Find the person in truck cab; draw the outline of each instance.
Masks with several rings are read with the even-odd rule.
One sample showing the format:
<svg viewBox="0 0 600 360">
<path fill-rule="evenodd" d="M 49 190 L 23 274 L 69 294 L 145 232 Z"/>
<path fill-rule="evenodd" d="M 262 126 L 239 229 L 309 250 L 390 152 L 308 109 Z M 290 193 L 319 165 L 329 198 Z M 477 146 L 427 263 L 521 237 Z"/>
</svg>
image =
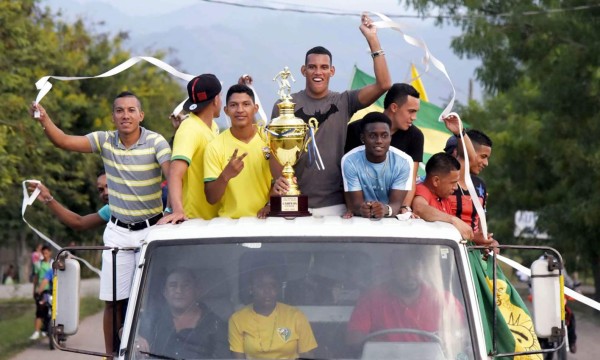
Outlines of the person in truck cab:
<svg viewBox="0 0 600 360">
<path fill-rule="evenodd" d="M 228 349 L 227 336 L 227 324 L 199 300 L 200 290 L 194 274 L 189 268 L 179 267 L 170 271 L 165 282 L 162 293 L 168 307 L 164 310 L 152 312 L 146 323 L 142 323 L 139 334 L 136 340 L 136 351 L 154 357 L 195 358 L 230 358 L 231 354 Z"/>
<path fill-rule="evenodd" d="M 318 347 L 311 327 L 305 315 L 297 308 L 277 301 L 281 284 L 276 275 L 276 271 L 272 268 L 262 267 L 254 271 L 251 277 L 251 291 L 252 303 L 234 313 L 229 320 L 229 344 L 235 358 L 272 359 L 283 359 L 312 358 L 312 351 Z"/>
<path fill-rule="evenodd" d="M 409 342 L 432 341 L 426 333 L 437 333 L 450 318 L 455 321 L 465 321 L 465 309 L 454 295 L 427 282 L 424 272 L 424 265 L 428 259 L 422 250 L 411 249 L 395 250 L 391 258 L 391 271 L 389 280 L 375 286 L 360 297 L 352 313 L 347 326 L 347 341 L 349 345 L 355 347 L 361 345 L 370 333 L 388 329 L 408 329 L 421 331 L 425 334 L 410 333 L 402 331 L 391 331 L 387 334 L 373 338 L 374 341 Z"/>
</svg>

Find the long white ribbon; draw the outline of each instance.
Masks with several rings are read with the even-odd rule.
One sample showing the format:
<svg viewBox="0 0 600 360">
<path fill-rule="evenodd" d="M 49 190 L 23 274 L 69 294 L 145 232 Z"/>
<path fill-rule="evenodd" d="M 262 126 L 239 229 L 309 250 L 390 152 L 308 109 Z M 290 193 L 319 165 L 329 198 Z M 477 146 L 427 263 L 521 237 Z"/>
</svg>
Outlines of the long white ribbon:
<svg viewBox="0 0 600 360">
<path fill-rule="evenodd" d="M 141 56 L 137 56 L 129 59 L 114 68 L 99 75 L 93 76 L 77 76 L 73 77 L 61 76 L 45 76 L 39 79 L 36 83 L 36 88 L 40 90 L 36 98 L 35 103 L 39 103 L 45 95 L 49 92 L 53 85 L 49 81 L 50 79 L 54 79 L 62 81 L 68 81 L 89 79 L 96 78 L 101 78 L 113 76 L 126 70 L 141 61 L 145 61 L 154 65 L 178 78 L 189 81 L 195 76 L 181 72 L 170 65 L 160 60 L 153 57 Z"/>
<path fill-rule="evenodd" d="M 252 84 L 248 83 L 244 84 L 246 85 L 254 92 L 255 100 L 255 104 L 257 104 L 259 109 L 258 110 L 260 116 L 262 121 L 264 122 L 264 125 L 269 125 L 270 121 L 265 112 L 256 89 L 254 88 Z M 248 74 L 244 74 L 243 76 L 242 74 L 242 78 L 245 78 L 249 76 Z"/>
<path fill-rule="evenodd" d="M 383 20 L 372 23 L 378 28 L 388 28 L 400 32 L 405 42 L 421 49 L 425 52 L 424 60 L 425 72 L 429 71 L 429 63 L 431 62 L 435 68 L 442 72 L 447 78 L 452 89 L 452 98 L 440 115 L 438 120 L 442 122 L 445 117 L 454 115 L 458 118 L 459 124 L 460 135 L 465 156 L 465 174 L 468 174 L 469 162 L 462 132 L 463 126 L 459 115 L 451 111 L 455 101 L 456 92 L 449 75 L 446 70 L 445 65 L 432 54 L 423 40 L 415 38 L 404 33 L 400 25 L 381 13 L 375 12 L 370 12 Z M 487 224 L 484 209 L 479 201 L 473 201 L 477 213 L 481 221 L 481 227 L 483 234 L 487 234 Z M 477 199 L 475 188 L 470 176 L 465 176 L 465 180 L 469 194 L 472 199 Z"/>
<path fill-rule="evenodd" d="M 453 107 L 455 100 L 456 92 L 452 82 L 443 63 L 432 54 L 424 41 L 411 36 L 404 33 L 400 25 L 381 13 L 372 11 L 370 12 L 383 20 L 374 22 L 372 23 L 378 28 L 389 28 L 401 33 L 405 42 L 411 45 L 422 49 L 425 53 L 423 61 L 425 66 L 425 72 L 428 72 L 430 63 L 445 75 L 451 85 L 452 91 L 452 95 L 451 99 L 440 115 L 439 120 L 440 120 L 449 114 Z"/>
<path fill-rule="evenodd" d="M 429 61 L 446 76 L 452 88 L 453 95 L 447 106 L 443 110 L 439 118 L 440 122 L 445 117 L 453 115 L 459 119 L 460 134 L 465 161 L 465 174 L 468 174 L 469 164 L 468 154 L 462 133 L 463 127 L 462 122 L 458 114 L 451 111 L 455 101 L 456 91 L 443 63 L 431 54 L 425 42 L 421 40 L 405 34 L 399 25 L 383 14 L 376 12 L 369 12 L 376 15 L 384 21 L 373 22 L 377 28 L 390 28 L 401 33 L 405 41 L 411 45 L 423 49 L 425 52 L 424 60 L 425 72 L 429 71 Z M 600 310 L 600 304 L 594 300 L 565 287 L 565 294 L 597 310 Z M 483 234 L 487 235 L 487 226 L 486 215 L 482 205 L 479 201 L 472 201 L 476 211 L 480 219 L 480 227 Z M 505 257 L 498 255 L 498 259 L 529 276 L 530 270 L 518 263 Z M 472 199 L 478 199 L 472 180 L 470 176 L 465 176 L 465 180 L 469 194 Z"/>
<path fill-rule="evenodd" d="M 565 287 L 564 290 L 565 294 L 575 299 L 580 302 L 593 308 L 600 311 L 600 303 L 573 290 Z M 496 255 L 498 260 L 499 260 L 530 277 L 531 275 L 530 269 L 520 264 L 515 261 L 505 257 L 501 255 Z"/>
<path fill-rule="evenodd" d="M 22 182 L 23 192 L 23 197 L 22 208 L 21 212 L 23 221 L 41 238 L 48 243 L 58 251 L 62 250 L 62 247 L 34 227 L 30 224 L 28 222 L 25 217 L 25 213 L 28 206 L 32 205 L 40 193 L 40 191 L 37 187 L 30 196 L 27 189 L 27 183 L 38 184 L 40 183 L 40 180 L 26 180 Z M 94 267 L 86 260 L 76 256 L 71 256 L 85 264 L 88 268 L 100 276 L 101 273 L 100 270 Z"/>
</svg>

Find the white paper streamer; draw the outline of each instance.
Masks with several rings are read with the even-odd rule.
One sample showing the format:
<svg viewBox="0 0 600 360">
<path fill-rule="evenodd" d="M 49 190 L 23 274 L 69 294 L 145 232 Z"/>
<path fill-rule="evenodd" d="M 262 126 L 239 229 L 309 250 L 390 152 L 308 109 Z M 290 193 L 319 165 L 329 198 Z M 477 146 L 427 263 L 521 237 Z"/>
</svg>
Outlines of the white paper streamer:
<svg viewBox="0 0 600 360">
<path fill-rule="evenodd" d="M 593 308 L 600 311 L 600 303 L 573 290 L 565 287 L 564 289 L 564 293 L 569 296 L 580 302 Z M 498 260 L 499 260 L 530 277 L 531 275 L 530 269 L 520 264 L 513 260 L 507 258 L 501 255 L 496 255 Z"/>
<path fill-rule="evenodd" d="M 264 122 L 264 125 L 268 125 L 270 123 L 270 119 L 267 116 L 265 112 L 256 89 L 249 83 L 244 83 L 254 92 L 255 98 L 255 104 L 257 104 L 259 108 L 258 111 L 261 118 Z M 243 73 L 242 78 L 245 78 L 250 75 L 247 74 L 244 74 Z"/>
<path fill-rule="evenodd" d="M 137 57 L 133 57 L 129 59 L 112 69 L 99 75 L 93 76 L 78 76 L 74 77 L 58 76 L 45 76 L 39 79 L 36 83 L 36 88 L 40 90 L 36 98 L 35 103 L 39 103 L 45 95 L 49 92 L 53 85 L 48 80 L 53 79 L 64 81 L 82 80 L 86 79 L 110 77 L 122 72 L 141 61 L 146 61 L 175 76 L 184 80 L 189 81 L 195 76 L 188 74 L 179 71 L 170 65 L 160 60 L 153 57 L 141 56 Z"/>
<path fill-rule="evenodd" d="M 430 63 L 445 75 L 451 85 L 452 91 L 452 95 L 451 99 L 440 115 L 439 120 L 440 120 L 448 115 L 452 109 L 455 101 L 456 92 L 452 82 L 446 70 L 445 65 L 432 54 L 423 40 L 415 38 L 404 33 L 400 25 L 381 13 L 371 11 L 371 13 L 382 19 L 382 21 L 377 21 L 372 23 L 378 28 L 389 28 L 399 32 L 402 34 L 404 41 L 411 45 L 422 49 L 425 53 L 423 61 L 425 68 L 425 72 L 428 72 Z"/>
<path fill-rule="evenodd" d="M 40 193 L 40 191 L 37 187 L 31 195 L 28 194 L 27 183 L 38 184 L 41 182 L 38 180 L 26 180 L 22 182 L 23 191 L 22 214 L 22 218 L 25 223 L 41 238 L 48 243 L 58 251 L 62 250 L 62 247 L 27 222 L 25 218 L 25 213 L 28 206 L 32 205 Z M 101 273 L 100 270 L 94 267 L 88 262 L 84 259 L 72 255 L 72 258 L 76 259 L 80 261 L 85 264 L 88 268 L 100 276 Z"/>
<path fill-rule="evenodd" d="M 137 57 L 132 57 L 114 68 L 99 75 L 93 76 L 76 76 L 72 77 L 62 76 L 45 76 L 39 79 L 35 84 L 37 89 L 40 90 L 35 100 L 37 105 L 50 90 L 51 90 L 52 86 L 49 79 L 54 79 L 62 81 L 70 81 L 109 77 L 121 73 L 141 61 L 145 61 L 167 72 L 176 77 L 184 80 L 188 82 L 196 76 L 181 72 L 163 61 L 153 57 L 143 56 L 139 56 Z M 247 85 L 254 91 L 255 97 L 255 103 L 259 105 L 259 113 L 265 122 L 269 121 L 260 101 L 260 99 L 256 90 L 252 85 Z M 183 110 L 183 105 L 187 99 L 186 97 L 173 111 L 172 114 L 176 116 Z"/>
</svg>

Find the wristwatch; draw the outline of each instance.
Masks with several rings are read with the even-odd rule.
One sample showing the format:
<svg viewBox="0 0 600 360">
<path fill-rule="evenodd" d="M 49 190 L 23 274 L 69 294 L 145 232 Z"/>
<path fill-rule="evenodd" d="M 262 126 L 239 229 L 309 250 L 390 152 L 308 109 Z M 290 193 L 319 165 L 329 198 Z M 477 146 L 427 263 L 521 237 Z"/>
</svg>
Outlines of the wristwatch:
<svg viewBox="0 0 600 360">
<path fill-rule="evenodd" d="M 392 207 L 388 204 L 386 205 L 388 209 L 387 217 L 392 217 L 392 213 L 393 213 Z"/>
</svg>

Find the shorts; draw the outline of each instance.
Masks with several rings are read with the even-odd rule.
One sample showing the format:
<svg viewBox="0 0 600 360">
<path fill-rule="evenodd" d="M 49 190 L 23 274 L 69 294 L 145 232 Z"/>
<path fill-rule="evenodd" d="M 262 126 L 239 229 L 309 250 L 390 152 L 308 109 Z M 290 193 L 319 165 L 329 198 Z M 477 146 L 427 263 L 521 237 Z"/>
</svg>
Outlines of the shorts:
<svg viewBox="0 0 600 360">
<path fill-rule="evenodd" d="M 48 304 L 44 299 L 43 295 L 41 294 L 35 294 L 34 298 L 36 303 L 36 318 L 44 319 L 48 317 L 49 317 L 49 309 Z"/>
<path fill-rule="evenodd" d="M 116 301 L 129 298 L 133 276 L 139 260 L 139 251 L 119 251 L 116 256 L 117 263 L 116 276 Z M 105 246 L 116 247 L 134 247 L 139 248 L 141 242 L 147 235 L 151 227 L 137 231 L 131 231 L 125 228 L 120 227 L 108 221 L 103 238 Z M 100 290 L 99 299 L 105 301 L 113 301 L 113 270 L 112 250 L 105 250 L 102 254 L 102 265 L 100 281 Z"/>
</svg>

